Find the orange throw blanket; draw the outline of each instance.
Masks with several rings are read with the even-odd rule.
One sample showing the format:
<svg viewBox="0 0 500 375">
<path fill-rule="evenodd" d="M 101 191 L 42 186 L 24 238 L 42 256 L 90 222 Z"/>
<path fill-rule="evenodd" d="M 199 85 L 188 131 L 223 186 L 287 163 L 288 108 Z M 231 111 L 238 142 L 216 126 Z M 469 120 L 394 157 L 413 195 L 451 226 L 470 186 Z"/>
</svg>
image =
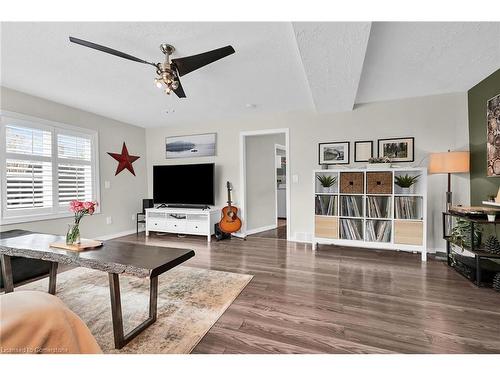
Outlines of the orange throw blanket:
<svg viewBox="0 0 500 375">
<path fill-rule="evenodd" d="M 73 354 L 84 353 L 103 353 L 85 323 L 58 298 L 47 293 L 32 291 L 19 291 L 11 293 L 0 295 L 0 353 L 8 353 L 12 354 L 19 353 L 25 354 L 30 353 L 69 353 Z"/>
</svg>

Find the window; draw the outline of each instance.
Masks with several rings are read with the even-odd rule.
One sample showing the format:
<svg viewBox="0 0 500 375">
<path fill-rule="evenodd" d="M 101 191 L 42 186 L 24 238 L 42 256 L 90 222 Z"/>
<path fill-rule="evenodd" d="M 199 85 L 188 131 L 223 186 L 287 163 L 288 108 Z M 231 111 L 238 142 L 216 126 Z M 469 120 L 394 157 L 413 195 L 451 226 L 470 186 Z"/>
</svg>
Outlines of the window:
<svg viewBox="0 0 500 375">
<path fill-rule="evenodd" d="M 83 200 L 98 200 L 99 192 L 97 154 L 97 133 L 89 130 L 27 117 L 23 115 L 1 112 L 1 138 L 2 146 L 0 154 L 1 223 L 4 224 L 68 216 L 72 215 L 68 210 L 69 202 L 74 199 Z"/>
</svg>

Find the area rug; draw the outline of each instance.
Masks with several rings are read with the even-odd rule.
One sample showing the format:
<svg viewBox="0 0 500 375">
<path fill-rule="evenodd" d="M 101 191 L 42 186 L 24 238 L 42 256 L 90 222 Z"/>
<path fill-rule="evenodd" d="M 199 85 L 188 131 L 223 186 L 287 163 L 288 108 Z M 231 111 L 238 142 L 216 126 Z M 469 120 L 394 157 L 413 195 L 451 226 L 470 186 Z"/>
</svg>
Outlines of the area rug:
<svg viewBox="0 0 500 375">
<path fill-rule="evenodd" d="M 190 353 L 198 343 L 251 280 L 253 276 L 183 266 L 179 266 L 159 276 L 158 297 L 158 314 L 157 321 L 119 351 L 114 348 L 108 278 L 108 273 L 84 268 L 77 268 L 58 274 L 57 281 L 57 296 L 86 323 L 105 353 Z M 149 302 L 149 280 L 125 276 L 120 276 L 120 284 L 124 326 L 125 332 L 129 332 L 134 327 L 147 318 Z M 48 277 L 15 289 L 47 291 Z"/>
</svg>

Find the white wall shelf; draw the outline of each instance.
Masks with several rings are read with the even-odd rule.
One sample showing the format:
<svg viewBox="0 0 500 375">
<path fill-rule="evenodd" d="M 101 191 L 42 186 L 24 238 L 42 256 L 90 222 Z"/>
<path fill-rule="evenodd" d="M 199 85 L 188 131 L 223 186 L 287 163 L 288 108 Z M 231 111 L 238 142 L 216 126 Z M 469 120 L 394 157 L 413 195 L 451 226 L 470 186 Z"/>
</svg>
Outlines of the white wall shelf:
<svg viewBox="0 0 500 375">
<path fill-rule="evenodd" d="M 427 218 L 427 168 L 409 168 L 399 167 L 389 169 L 344 168 L 313 171 L 315 205 L 319 204 L 316 196 L 327 194 L 336 198 L 338 206 L 332 215 L 314 215 L 314 231 L 312 241 L 314 250 L 318 244 L 328 244 L 376 249 L 384 249 L 397 250 L 421 253 L 422 262 L 427 260 L 427 234 L 426 230 Z M 404 194 L 394 182 L 394 176 L 407 175 L 414 176 L 419 175 L 418 179 L 409 192 Z M 320 193 L 321 187 L 318 183 L 317 176 L 324 174 L 333 175 L 338 178 L 331 192 L 327 193 Z M 356 185 L 362 173 L 362 188 L 352 186 L 352 183 L 342 186 L 341 179 L 343 173 L 358 172 Z M 345 215 L 348 204 L 354 204 L 358 207 L 349 207 L 350 212 L 361 212 L 362 216 L 351 216 Z M 344 200 L 348 196 L 356 197 L 350 200 Z M 358 192 L 350 194 L 349 190 Z M 364 192 L 359 194 L 359 188 Z M 319 212 L 317 206 L 314 212 Z"/>
<path fill-rule="evenodd" d="M 500 203 L 488 201 L 482 201 L 482 204 L 496 207 L 500 207 Z"/>
</svg>

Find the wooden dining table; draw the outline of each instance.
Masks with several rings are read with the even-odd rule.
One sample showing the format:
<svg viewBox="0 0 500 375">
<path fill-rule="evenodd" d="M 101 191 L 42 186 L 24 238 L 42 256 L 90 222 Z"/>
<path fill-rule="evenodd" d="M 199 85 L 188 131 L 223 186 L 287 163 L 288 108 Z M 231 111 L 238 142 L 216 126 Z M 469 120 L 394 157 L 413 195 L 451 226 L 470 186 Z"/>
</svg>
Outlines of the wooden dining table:
<svg viewBox="0 0 500 375">
<path fill-rule="evenodd" d="M 20 257 L 45 260 L 51 263 L 49 275 L 49 293 L 56 294 L 56 283 L 58 264 L 64 264 L 77 267 L 84 267 L 102 271 L 108 273 L 115 348 L 120 349 L 157 320 L 158 276 L 188 260 L 196 254 L 193 250 L 167 247 L 150 246 L 114 240 L 104 242 L 102 247 L 95 249 L 77 252 L 51 247 L 51 244 L 65 241 L 65 237 L 49 234 L 37 233 L 25 231 L 19 231 L 19 235 L 13 237 L 0 239 L 0 256 L 5 293 L 13 292 L 14 288 L 12 273 L 11 257 Z M 123 274 L 150 279 L 149 314 L 148 318 L 128 333 L 124 334 L 119 277 Z"/>
</svg>

